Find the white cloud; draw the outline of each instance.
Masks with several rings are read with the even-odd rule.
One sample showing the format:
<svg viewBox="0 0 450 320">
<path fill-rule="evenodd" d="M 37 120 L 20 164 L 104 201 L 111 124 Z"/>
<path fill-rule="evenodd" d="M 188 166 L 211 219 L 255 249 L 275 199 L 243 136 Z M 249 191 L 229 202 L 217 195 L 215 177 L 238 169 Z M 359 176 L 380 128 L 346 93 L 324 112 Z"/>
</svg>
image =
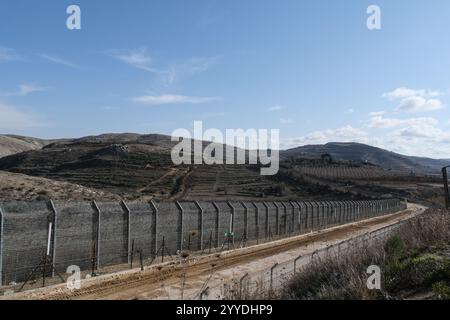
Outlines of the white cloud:
<svg viewBox="0 0 450 320">
<path fill-rule="evenodd" d="M 402 99 L 415 96 L 419 96 L 427 98 L 431 98 L 436 97 L 441 95 L 443 94 L 439 91 L 430 89 L 420 89 L 418 90 L 412 89 L 405 87 L 401 87 L 387 93 L 382 94 L 384 95 L 382 96 L 390 100 Z"/>
<path fill-rule="evenodd" d="M 371 112 L 369 113 L 369 117 L 373 117 L 382 116 L 387 112 L 384 111 L 378 111 L 374 112 Z"/>
<path fill-rule="evenodd" d="M 81 68 L 78 65 L 62 58 L 57 56 L 45 54 L 39 54 L 40 57 L 48 61 L 53 63 L 62 65 L 73 68 L 77 69 Z"/>
<path fill-rule="evenodd" d="M 149 105 L 157 105 L 172 104 L 189 103 L 194 104 L 205 103 L 217 100 L 219 98 L 213 97 L 196 97 L 192 96 L 176 95 L 169 94 L 165 95 L 161 95 L 157 96 L 149 95 L 132 98 L 133 102 Z"/>
<path fill-rule="evenodd" d="M 141 48 L 137 50 L 112 50 L 108 52 L 116 59 L 132 67 L 150 72 L 159 72 L 151 66 L 153 61 L 151 57 L 147 54 L 146 49 Z"/>
<path fill-rule="evenodd" d="M 347 114 L 351 114 L 354 113 L 355 110 L 352 108 L 348 109 L 347 109 L 345 113 Z"/>
<path fill-rule="evenodd" d="M 0 102 L 0 130 L 17 130 L 30 128 L 42 125 L 34 119 L 34 117 L 21 111 L 16 107 L 11 105 L 5 104 Z"/>
<path fill-rule="evenodd" d="M 357 142 L 367 144 L 406 155 L 450 159 L 450 131 L 440 128 L 438 119 L 431 117 L 415 117 L 407 118 L 387 117 L 385 111 L 370 112 L 362 128 L 356 128 L 349 125 L 341 128 L 316 131 L 297 138 L 286 139 L 282 144 L 282 148 L 291 148 L 311 144 L 324 144 L 330 142 Z M 442 101 L 436 98 L 443 94 L 437 90 L 425 89 L 416 90 L 403 87 L 382 95 L 388 100 L 399 100 L 398 110 L 408 112 L 422 112 L 436 110 L 444 107 Z"/>
<path fill-rule="evenodd" d="M 0 47 L 0 63 L 5 62 L 7 62 L 19 60 L 21 59 L 20 57 L 13 49 L 4 47 Z"/>
<path fill-rule="evenodd" d="M 436 125 L 439 121 L 434 118 L 429 117 L 411 118 L 407 119 L 389 118 L 384 118 L 384 112 L 374 112 L 369 114 L 369 118 L 368 125 L 371 128 L 392 128 L 402 126 L 426 124 L 431 125 Z"/>
<path fill-rule="evenodd" d="M 219 56 L 214 56 L 210 57 L 195 57 L 190 59 L 186 62 L 180 64 L 181 68 L 179 69 L 184 70 L 185 70 L 190 73 L 199 73 L 207 71 L 209 69 L 220 61 L 221 57 Z"/>
<path fill-rule="evenodd" d="M 432 118 L 392 119 L 388 118 L 382 118 L 384 125 L 373 126 L 369 132 L 365 130 L 348 126 L 341 128 L 313 132 L 301 137 L 288 139 L 282 142 L 282 148 L 291 148 L 311 144 L 324 144 L 330 142 L 357 142 L 367 144 L 406 155 L 430 157 L 435 158 L 450 158 L 450 131 L 443 130 L 437 127 L 438 121 Z M 381 128 L 394 128 L 388 132 L 382 131 L 377 131 Z M 379 112 L 372 114 L 382 117 L 383 113 Z"/>
<path fill-rule="evenodd" d="M 400 110 L 413 113 L 414 112 L 424 112 L 438 110 L 443 108 L 444 104 L 438 99 L 427 99 L 423 97 L 419 96 L 413 96 L 415 97 L 410 97 L 402 99 L 398 108 Z"/>
<path fill-rule="evenodd" d="M 174 83 L 179 79 L 185 76 L 191 76 L 196 74 L 205 72 L 218 63 L 222 57 L 220 56 L 213 56 L 211 57 L 194 57 L 185 61 L 173 63 L 167 68 L 163 68 L 160 72 L 162 74 L 164 83 L 170 85 Z"/>
<path fill-rule="evenodd" d="M 186 75 L 191 75 L 204 72 L 211 68 L 214 65 L 218 63 L 221 58 L 220 56 L 206 57 L 194 57 L 184 61 L 168 63 L 162 65 L 155 62 L 153 58 L 148 54 L 146 48 L 138 48 L 140 49 L 128 50 L 109 50 L 108 54 L 114 58 L 134 68 L 153 73 L 159 76 L 165 85 L 171 85 L 177 81 L 177 80 Z"/>
<path fill-rule="evenodd" d="M 270 107 L 265 111 L 268 112 L 275 112 L 280 111 L 285 109 L 285 106 L 279 105 L 275 105 Z"/>
<path fill-rule="evenodd" d="M 26 96 L 33 93 L 38 92 L 40 92 L 48 90 L 48 88 L 42 87 L 35 84 L 21 84 L 16 92 L 4 93 L 0 93 L 0 96 L 5 96 L 3 97 L 10 96 Z"/>
<path fill-rule="evenodd" d="M 17 55 L 16 51 L 10 48 L 2 47 L 0 47 L 0 63 L 7 62 L 22 60 L 22 58 L 18 53 Z"/>
<path fill-rule="evenodd" d="M 436 141 L 440 141 L 444 138 L 450 136 L 450 134 L 430 124 L 425 124 L 427 123 L 421 124 L 418 123 L 398 130 L 393 133 L 394 136 L 400 136 L 408 138 L 428 138 Z"/>
<path fill-rule="evenodd" d="M 401 111 L 410 112 L 408 113 L 427 112 L 442 109 L 444 105 L 441 100 L 436 98 L 444 94 L 439 91 L 430 89 L 422 89 L 416 90 L 405 87 L 401 87 L 389 92 L 382 95 L 390 101 L 401 100 L 397 109 Z"/>
<path fill-rule="evenodd" d="M 429 124 L 416 124 L 396 130 L 382 137 L 380 140 L 381 147 L 389 148 L 397 152 L 409 155 L 439 158 L 450 158 L 450 132 L 442 130 L 441 129 Z"/>
<path fill-rule="evenodd" d="M 37 92 L 48 90 L 46 88 L 38 86 L 34 84 L 23 84 L 19 86 L 19 95 L 24 96 L 25 96 L 32 93 Z"/>
</svg>

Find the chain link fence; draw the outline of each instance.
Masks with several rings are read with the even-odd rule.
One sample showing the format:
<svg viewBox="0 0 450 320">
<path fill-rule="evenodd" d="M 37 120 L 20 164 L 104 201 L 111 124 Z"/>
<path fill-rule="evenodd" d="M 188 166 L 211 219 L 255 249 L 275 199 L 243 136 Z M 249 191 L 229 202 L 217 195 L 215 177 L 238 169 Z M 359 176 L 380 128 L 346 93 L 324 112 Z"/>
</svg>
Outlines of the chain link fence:
<svg viewBox="0 0 450 320">
<path fill-rule="evenodd" d="M 190 201 L 182 202 L 140 203 L 110 202 L 106 203 L 86 202 L 0 202 L 0 270 L 1 290 L 24 290 L 59 283 L 69 276 L 66 272 L 69 266 L 78 266 L 84 277 L 110 273 L 128 269 L 138 266 L 142 267 L 169 260 L 177 260 L 185 254 L 193 256 L 233 249 L 308 233 L 404 210 L 407 205 L 396 199 L 363 201 L 296 201 L 264 202 L 242 201 L 226 202 Z"/>
</svg>

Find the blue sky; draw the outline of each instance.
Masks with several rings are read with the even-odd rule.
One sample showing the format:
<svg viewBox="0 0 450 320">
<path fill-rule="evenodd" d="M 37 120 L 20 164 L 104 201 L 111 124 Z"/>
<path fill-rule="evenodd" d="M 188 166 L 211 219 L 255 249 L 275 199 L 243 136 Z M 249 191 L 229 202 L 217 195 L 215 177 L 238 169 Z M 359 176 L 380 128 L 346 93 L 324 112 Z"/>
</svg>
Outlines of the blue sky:
<svg viewBox="0 0 450 320">
<path fill-rule="evenodd" d="M 279 128 L 284 148 L 331 141 L 357 141 L 412 155 L 450 158 L 450 40 L 450 2 L 446 0 L 388 1 L 375 0 L 319 1 L 284 0 L 280 1 L 233 0 L 89 1 L 42 0 L 38 3 L 24 0 L 2 0 L 0 4 L 0 132 L 28 135 L 46 138 L 74 137 L 107 132 L 171 133 L 178 128 L 191 128 L 194 120 L 203 120 L 206 128 Z M 66 29 L 66 8 L 72 4 L 80 5 L 82 15 L 82 30 Z M 375 4 L 381 8 L 382 29 L 369 31 L 366 26 L 367 6 Z"/>
</svg>

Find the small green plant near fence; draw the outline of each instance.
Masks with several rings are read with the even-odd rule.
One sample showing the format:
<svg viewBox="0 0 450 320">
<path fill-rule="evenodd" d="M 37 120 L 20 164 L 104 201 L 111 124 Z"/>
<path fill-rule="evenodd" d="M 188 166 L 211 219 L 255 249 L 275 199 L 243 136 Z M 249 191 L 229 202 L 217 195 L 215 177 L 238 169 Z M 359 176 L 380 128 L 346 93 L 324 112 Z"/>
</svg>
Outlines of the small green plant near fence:
<svg viewBox="0 0 450 320">
<path fill-rule="evenodd" d="M 396 234 L 392 236 L 386 241 L 385 247 L 385 251 L 387 255 L 390 259 L 397 260 L 401 258 L 405 253 L 406 247 L 405 249 L 405 244 L 400 235 Z"/>
</svg>

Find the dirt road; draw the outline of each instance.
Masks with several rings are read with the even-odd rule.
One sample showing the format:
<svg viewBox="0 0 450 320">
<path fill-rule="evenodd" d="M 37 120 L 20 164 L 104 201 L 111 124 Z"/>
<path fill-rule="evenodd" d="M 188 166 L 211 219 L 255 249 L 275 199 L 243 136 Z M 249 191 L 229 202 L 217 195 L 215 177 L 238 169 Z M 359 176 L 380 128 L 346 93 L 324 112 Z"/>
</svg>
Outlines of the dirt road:
<svg viewBox="0 0 450 320">
<path fill-rule="evenodd" d="M 185 262 L 175 261 L 146 268 L 144 271 L 136 270 L 131 270 L 109 275 L 83 280 L 80 289 L 71 291 L 65 285 L 61 285 L 25 292 L 3 297 L 3 299 L 81 299 L 85 300 L 102 299 L 195 299 L 206 285 L 210 287 L 219 287 L 224 281 L 228 281 L 248 272 L 256 272 L 265 270 L 276 262 L 280 263 L 291 260 L 301 254 L 306 254 L 334 243 L 382 228 L 421 213 L 426 209 L 422 206 L 410 204 L 407 210 L 393 214 L 308 234 L 289 238 L 259 245 L 205 256 L 188 258 Z M 217 299 L 222 298 L 218 292 L 216 296 L 210 297 Z"/>
</svg>

